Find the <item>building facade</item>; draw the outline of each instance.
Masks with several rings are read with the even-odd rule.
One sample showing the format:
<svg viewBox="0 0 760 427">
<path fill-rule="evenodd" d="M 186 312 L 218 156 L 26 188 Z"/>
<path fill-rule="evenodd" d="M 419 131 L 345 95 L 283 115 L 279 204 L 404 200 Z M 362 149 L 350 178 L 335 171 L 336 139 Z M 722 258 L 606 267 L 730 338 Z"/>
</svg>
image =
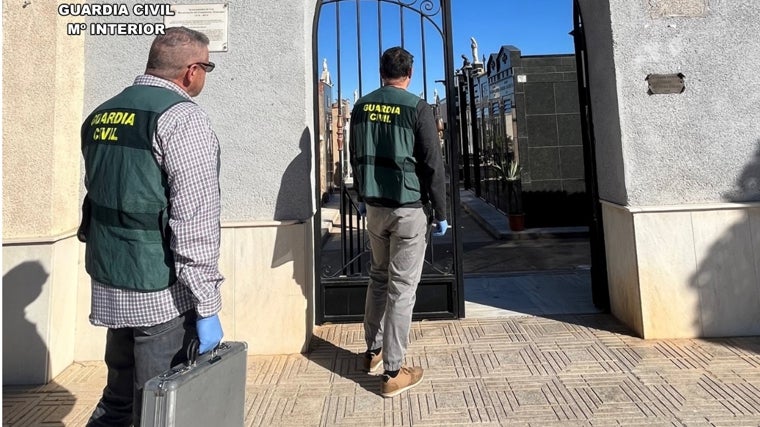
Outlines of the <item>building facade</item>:
<svg viewBox="0 0 760 427">
<path fill-rule="evenodd" d="M 481 197 L 506 213 L 510 209 L 501 180 L 510 162 L 517 162 L 521 167 L 522 202 L 528 227 L 541 227 L 587 225 L 586 213 L 589 205 L 585 186 L 583 147 L 581 132 L 576 71 L 575 54 L 540 55 L 523 55 L 519 49 L 505 44 L 498 52 L 490 54 L 484 64 L 474 61 L 469 71 L 472 84 L 465 93 L 466 99 L 474 99 L 476 115 L 475 126 L 479 135 L 477 139 L 481 173 Z M 553 214 L 560 207 L 564 214 L 560 216 Z"/>
<path fill-rule="evenodd" d="M 343 99 L 339 102 L 333 102 L 331 106 L 331 120 L 334 131 L 331 136 L 331 153 L 329 169 L 328 169 L 333 192 L 339 192 L 342 184 L 349 176 L 350 172 L 349 149 L 349 131 L 351 112 L 351 105 L 347 99 Z"/>
<path fill-rule="evenodd" d="M 318 147 L 320 163 L 319 186 L 319 192 L 321 203 L 326 203 L 329 199 L 333 189 L 333 176 L 331 167 L 333 155 L 332 108 L 332 90 L 333 84 L 327 64 L 327 60 L 324 59 L 321 73 L 318 84 L 318 119 L 319 147 Z"/>
</svg>

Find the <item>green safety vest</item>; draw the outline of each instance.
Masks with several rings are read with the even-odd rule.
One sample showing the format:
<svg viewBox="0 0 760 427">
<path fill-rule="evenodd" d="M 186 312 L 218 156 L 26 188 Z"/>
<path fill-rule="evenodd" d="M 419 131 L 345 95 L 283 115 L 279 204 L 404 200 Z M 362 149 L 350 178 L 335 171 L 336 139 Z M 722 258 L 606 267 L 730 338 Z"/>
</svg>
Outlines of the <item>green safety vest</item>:
<svg viewBox="0 0 760 427">
<path fill-rule="evenodd" d="M 169 248 L 170 230 L 168 226 L 169 190 L 166 175 L 155 160 L 152 150 L 152 142 L 160 115 L 176 103 L 190 101 L 170 89 L 144 85 L 133 85 L 97 108 L 85 121 L 81 129 L 82 151 L 85 163 L 87 186 L 83 223 L 88 222 L 83 233 L 86 239 L 85 267 L 93 280 L 115 287 L 147 292 L 165 289 L 176 281 L 173 252 Z"/>
<path fill-rule="evenodd" d="M 421 198 L 420 183 L 416 172 L 417 162 L 413 153 L 415 141 L 414 129 L 417 115 L 417 106 L 421 99 L 405 90 L 389 86 L 385 86 L 358 100 L 352 112 L 351 121 L 351 155 L 354 160 L 354 173 L 359 184 L 357 189 L 362 197 L 370 204 L 374 202 L 387 206 L 398 206 L 418 202 Z"/>
</svg>

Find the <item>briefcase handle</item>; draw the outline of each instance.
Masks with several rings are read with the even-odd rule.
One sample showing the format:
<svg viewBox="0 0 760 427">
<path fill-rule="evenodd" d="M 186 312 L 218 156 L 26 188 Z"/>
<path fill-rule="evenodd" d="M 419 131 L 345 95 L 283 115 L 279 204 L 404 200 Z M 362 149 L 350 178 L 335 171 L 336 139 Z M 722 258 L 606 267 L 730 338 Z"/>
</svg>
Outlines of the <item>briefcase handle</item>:
<svg viewBox="0 0 760 427">
<path fill-rule="evenodd" d="M 194 366 L 196 363 L 199 356 L 199 351 L 200 343 L 199 338 L 195 337 L 188 343 L 186 355 L 188 361 L 187 366 Z M 218 343 L 210 352 L 211 355 L 210 358 L 212 360 L 216 358 L 218 350 L 226 345 L 223 343 Z"/>
<path fill-rule="evenodd" d="M 188 362 L 187 361 L 188 366 L 195 366 L 199 354 L 200 340 L 196 337 L 191 340 L 188 344 L 187 348 L 187 352 L 186 354 Z"/>
</svg>

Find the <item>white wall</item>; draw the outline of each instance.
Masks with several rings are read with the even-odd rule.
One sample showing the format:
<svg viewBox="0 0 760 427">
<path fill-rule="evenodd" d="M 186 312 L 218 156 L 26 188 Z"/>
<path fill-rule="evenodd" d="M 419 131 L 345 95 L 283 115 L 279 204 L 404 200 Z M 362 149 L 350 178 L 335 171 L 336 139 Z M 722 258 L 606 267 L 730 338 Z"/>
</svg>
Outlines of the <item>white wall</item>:
<svg viewBox="0 0 760 427">
<path fill-rule="evenodd" d="M 594 68 L 591 81 L 592 94 L 597 102 L 593 107 L 599 156 L 597 162 L 600 168 L 600 189 L 603 199 L 624 205 L 661 205 L 686 203 L 760 201 L 760 121 L 755 120 L 760 99 L 760 39 L 757 35 L 757 24 L 760 20 L 760 8 L 754 0 L 711 1 L 703 0 L 668 0 L 648 1 L 608 0 L 610 7 L 590 1 L 583 1 L 584 23 L 586 16 L 594 36 L 586 39 L 597 46 L 589 55 Z M 686 89 L 682 94 L 648 95 L 646 77 L 649 73 L 684 73 Z M 618 110 L 620 123 L 615 123 L 615 113 L 603 118 L 600 113 Z M 615 146 L 618 131 L 621 145 Z"/>
</svg>

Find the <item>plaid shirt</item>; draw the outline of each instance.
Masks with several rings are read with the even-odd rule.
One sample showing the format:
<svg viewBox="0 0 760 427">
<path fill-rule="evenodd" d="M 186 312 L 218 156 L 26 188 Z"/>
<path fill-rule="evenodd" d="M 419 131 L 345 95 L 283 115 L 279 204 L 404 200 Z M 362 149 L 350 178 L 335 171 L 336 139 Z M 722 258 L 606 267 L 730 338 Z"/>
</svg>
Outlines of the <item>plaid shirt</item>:
<svg viewBox="0 0 760 427">
<path fill-rule="evenodd" d="M 178 282 L 163 291 L 139 292 L 111 287 L 92 280 L 92 292 L 90 322 L 94 325 L 115 328 L 149 326 L 165 322 L 193 308 L 202 317 L 213 315 L 221 309 L 221 298 L 219 287 L 224 279 L 218 269 L 220 239 L 219 142 L 204 111 L 195 102 L 183 102 L 173 106 L 160 116 L 153 140 L 154 157 L 168 177 L 171 204 L 169 222 L 172 232 L 170 246 L 174 256 Z M 180 87 L 166 80 L 148 75 L 141 75 L 135 79 L 134 84 L 164 87 L 191 99 Z"/>
</svg>

